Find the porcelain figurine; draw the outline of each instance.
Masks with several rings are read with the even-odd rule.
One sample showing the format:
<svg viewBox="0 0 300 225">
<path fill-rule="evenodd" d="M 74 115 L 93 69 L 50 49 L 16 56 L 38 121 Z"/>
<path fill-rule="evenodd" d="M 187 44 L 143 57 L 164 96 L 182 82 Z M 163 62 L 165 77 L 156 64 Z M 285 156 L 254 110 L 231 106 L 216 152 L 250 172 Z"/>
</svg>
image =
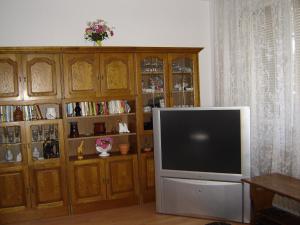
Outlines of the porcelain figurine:
<svg viewBox="0 0 300 225">
<path fill-rule="evenodd" d="M 22 160 L 22 156 L 21 152 L 19 152 L 16 157 L 16 162 L 21 162 Z"/>
<path fill-rule="evenodd" d="M 129 131 L 126 123 L 124 123 L 120 122 L 119 125 L 119 133 L 130 133 L 130 131 Z"/>
<path fill-rule="evenodd" d="M 9 162 L 12 161 L 13 161 L 13 155 L 12 151 L 8 149 L 5 154 L 5 160 Z"/>
</svg>

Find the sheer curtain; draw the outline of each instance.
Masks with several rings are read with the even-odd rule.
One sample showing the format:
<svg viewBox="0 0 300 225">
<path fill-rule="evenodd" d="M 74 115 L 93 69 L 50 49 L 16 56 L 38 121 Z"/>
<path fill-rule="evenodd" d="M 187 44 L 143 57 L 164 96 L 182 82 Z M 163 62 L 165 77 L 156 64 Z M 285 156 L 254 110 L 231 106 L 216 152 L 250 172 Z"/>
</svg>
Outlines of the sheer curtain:
<svg viewBox="0 0 300 225">
<path fill-rule="evenodd" d="M 216 106 L 234 106 L 241 105 L 250 106 L 251 112 L 251 172 L 253 176 L 273 172 L 278 172 L 300 178 L 300 55 L 300 0 L 213 0 L 214 47 L 215 95 Z M 281 200 L 287 207 L 299 209 L 295 202 L 285 202 Z"/>
</svg>

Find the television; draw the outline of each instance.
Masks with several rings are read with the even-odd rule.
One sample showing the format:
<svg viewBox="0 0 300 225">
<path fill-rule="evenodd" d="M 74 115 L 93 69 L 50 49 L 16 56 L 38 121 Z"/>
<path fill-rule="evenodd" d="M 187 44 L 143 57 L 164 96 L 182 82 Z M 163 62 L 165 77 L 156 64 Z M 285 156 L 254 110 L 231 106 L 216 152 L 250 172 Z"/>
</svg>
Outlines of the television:
<svg viewBox="0 0 300 225">
<path fill-rule="evenodd" d="M 191 108 L 157 108 L 153 109 L 154 156 L 155 161 L 156 207 L 158 212 L 163 213 L 189 216 L 194 216 L 219 218 L 241 222 L 249 222 L 250 214 L 250 208 L 249 187 L 242 184 L 241 179 L 250 176 L 250 111 L 249 107 L 195 107 Z"/>
<path fill-rule="evenodd" d="M 194 108 L 157 108 L 153 110 L 154 140 L 155 158 L 158 163 L 157 171 L 166 176 L 199 179 L 234 181 L 239 182 L 241 178 L 250 175 L 250 111 L 248 107 L 196 107 Z"/>
</svg>

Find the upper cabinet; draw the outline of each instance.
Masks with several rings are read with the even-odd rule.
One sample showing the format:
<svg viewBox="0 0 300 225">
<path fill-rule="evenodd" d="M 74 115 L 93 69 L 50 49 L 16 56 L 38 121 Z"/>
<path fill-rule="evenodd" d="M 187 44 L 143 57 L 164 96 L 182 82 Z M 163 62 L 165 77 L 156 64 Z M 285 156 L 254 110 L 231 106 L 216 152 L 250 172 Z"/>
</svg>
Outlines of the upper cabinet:
<svg viewBox="0 0 300 225">
<path fill-rule="evenodd" d="M 61 81 L 60 68 L 60 60 L 58 54 L 27 54 L 22 57 L 23 72 L 24 78 L 23 78 L 25 86 L 24 93 L 24 100 L 33 100 L 37 99 L 41 97 L 44 99 L 59 99 L 61 96 L 61 84 L 60 79 Z"/>
<path fill-rule="evenodd" d="M 0 54 L 0 95 L 1 101 L 22 100 L 53 99 L 59 99 L 61 96 L 61 82 L 59 54 Z"/>
<path fill-rule="evenodd" d="M 91 53 L 93 54 L 64 54 L 63 58 L 64 74 L 64 82 L 65 98 L 84 97 L 97 97 L 99 90 L 98 84 L 99 80 L 99 60 L 98 55 Z"/>
<path fill-rule="evenodd" d="M 90 54 L 64 54 L 63 60 L 65 79 L 65 98 L 90 97 L 99 97 L 133 95 L 134 93 L 134 79 L 133 58 L 133 54 L 123 53 L 108 53 L 96 54 L 92 53 Z"/>
<path fill-rule="evenodd" d="M 102 53 L 100 59 L 101 57 L 101 94 L 104 96 L 132 95 L 134 94 L 134 83 L 133 54 L 129 53 Z"/>
<path fill-rule="evenodd" d="M 174 107 L 191 107 L 200 105 L 199 92 L 199 82 L 198 63 L 196 54 L 169 54 L 169 69 L 170 73 L 169 75 L 170 97 L 170 105 Z"/>
<path fill-rule="evenodd" d="M 21 59 L 20 55 L 14 54 L 0 54 L 0 95 L 1 101 L 6 100 L 8 101 L 13 100 L 19 100 L 21 99 L 20 92 L 20 83 L 19 79 L 21 66 Z"/>
</svg>

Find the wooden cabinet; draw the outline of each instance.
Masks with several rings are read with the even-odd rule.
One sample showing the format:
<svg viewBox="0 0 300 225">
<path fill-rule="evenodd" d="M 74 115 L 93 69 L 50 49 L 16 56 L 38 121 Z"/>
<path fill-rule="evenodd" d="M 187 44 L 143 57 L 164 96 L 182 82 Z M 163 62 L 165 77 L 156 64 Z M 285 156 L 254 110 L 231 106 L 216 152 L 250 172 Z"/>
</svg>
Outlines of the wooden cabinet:
<svg viewBox="0 0 300 225">
<path fill-rule="evenodd" d="M 129 156 L 121 156 L 117 157 L 107 158 L 106 165 L 106 177 L 108 185 L 107 192 L 107 199 L 116 199 L 132 197 L 137 196 L 137 159 L 135 155 L 131 155 Z"/>
<path fill-rule="evenodd" d="M 137 163 L 137 155 L 132 155 L 120 156 L 115 155 L 107 158 L 101 158 L 97 156 L 91 158 L 91 159 L 71 161 L 69 170 L 70 184 L 72 195 L 72 206 L 74 212 L 85 211 L 84 208 L 92 209 L 91 208 L 97 209 L 114 207 L 122 205 L 128 205 L 134 200 L 133 202 L 137 203 L 138 196 Z"/>
<path fill-rule="evenodd" d="M 140 167 L 141 175 L 141 189 L 143 198 L 143 202 L 155 201 L 155 169 L 153 152 L 146 152 L 141 154 L 141 169 Z"/>
<path fill-rule="evenodd" d="M 109 53 L 97 54 L 92 53 L 88 54 L 64 54 L 64 60 L 65 86 L 65 97 L 67 98 L 86 97 L 121 96 L 134 94 L 134 83 L 133 54 L 127 53 Z"/>
<path fill-rule="evenodd" d="M 64 84 L 65 84 L 64 88 L 65 98 L 86 97 L 97 97 L 99 90 L 99 84 L 98 86 L 99 78 L 99 62 L 98 55 L 92 53 L 90 54 L 64 54 L 63 58 L 64 72 L 65 76 L 64 77 Z"/>
<path fill-rule="evenodd" d="M 25 210 L 31 206 L 30 197 L 28 178 L 28 173 L 27 169 L 22 166 L 18 166 L 16 167 L 0 168 L 0 219 L 3 214 L 12 212 L 17 211 L 21 211 Z"/>
<path fill-rule="evenodd" d="M 35 100 L 40 98 L 47 99 L 57 99 L 61 97 L 60 68 L 59 54 L 0 54 L 0 95 L 1 101 L 22 100 Z"/>
<path fill-rule="evenodd" d="M 0 54 L 0 95 L 1 101 L 21 100 L 21 95 L 20 97 L 21 90 L 21 86 L 20 88 L 21 82 L 20 72 L 21 70 L 21 58 L 19 54 Z"/>
<path fill-rule="evenodd" d="M 86 212 L 91 210 L 111 208 L 155 200 L 155 180 L 153 150 L 152 107 L 187 107 L 200 105 L 199 88 L 198 54 L 202 48 L 103 47 L 1 47 L 0 53 L 0 220 L 6 223 L 67 214 L 69 208 L 71 213 Z M 98 156 L 95 145 L 98 140 L 107 138 L 112 140 L 110 156 L 104 158 Z M 24 121 L 15 121 L 14 114 L 18 105 L 23 112 Z M 56 119 L 43 119 L 49 107 L 55 109 Z M 120 144 L 129 145 L 129 154 L 122 155 L 120 150 Z M 83 155 L 82 161 L 77 159 L 78 152 Z"/>
<path fill-rule="evenodd" d="M 134 74 L 133 63 L 133 53 L 102 53 L 100 59 L 101 57 L 101 96 L 108 96 L 133 95 L 135 90 L 134 83 L 135 78 Z"/>
<path fill-rule="evenodd" d="M 65 174 L 63 138 L 62 129 L 62 120 L 45 120 L 43 121 L 17 122 L 2 123 L 0 127 L 0 201 L 0 220 L 7 222 L 14 222 L 23 220 L 43 217 L 45 213 L 50 216 L 67 214 L 68 209 L 67 200 L 67 190 Z M 53 150 L 53 154 L 47 154 Z"/>
<path fill-rule="evenodd" d="M 106 186 L 105 173 L 104 162 L 103 160 L 93 159 L 94 160 L 82 161 L 75 161 L 70 164 L 69 176 L 70 180 L 70 184 L 72 195 L 72 203 L 73 205 L 93 202 L 97 202 L 106 199 Z"/>
<path fill-rule="evenodd" d="M 60 58 L 59 54 L 26 54 L 22 56 L 23 75 L 24 85 L 24 100 L 33 100 L 38 99 L 41 97 L 44 99 L 59 99 L 61 96 L 61 86 L 60 63 Z"/>
<path fill-rule="evenodd" d="M 175 107 L 187 107 L 200 106 L 199 89 L 198 58 L 196 54 L 183 54 L 185 53 L 177 54 L 173 53 L 168 55 L 169 61 L 169 69 L 170 75 L 169 73 L 170 101 L 170 106 Z"/>
</svg>

